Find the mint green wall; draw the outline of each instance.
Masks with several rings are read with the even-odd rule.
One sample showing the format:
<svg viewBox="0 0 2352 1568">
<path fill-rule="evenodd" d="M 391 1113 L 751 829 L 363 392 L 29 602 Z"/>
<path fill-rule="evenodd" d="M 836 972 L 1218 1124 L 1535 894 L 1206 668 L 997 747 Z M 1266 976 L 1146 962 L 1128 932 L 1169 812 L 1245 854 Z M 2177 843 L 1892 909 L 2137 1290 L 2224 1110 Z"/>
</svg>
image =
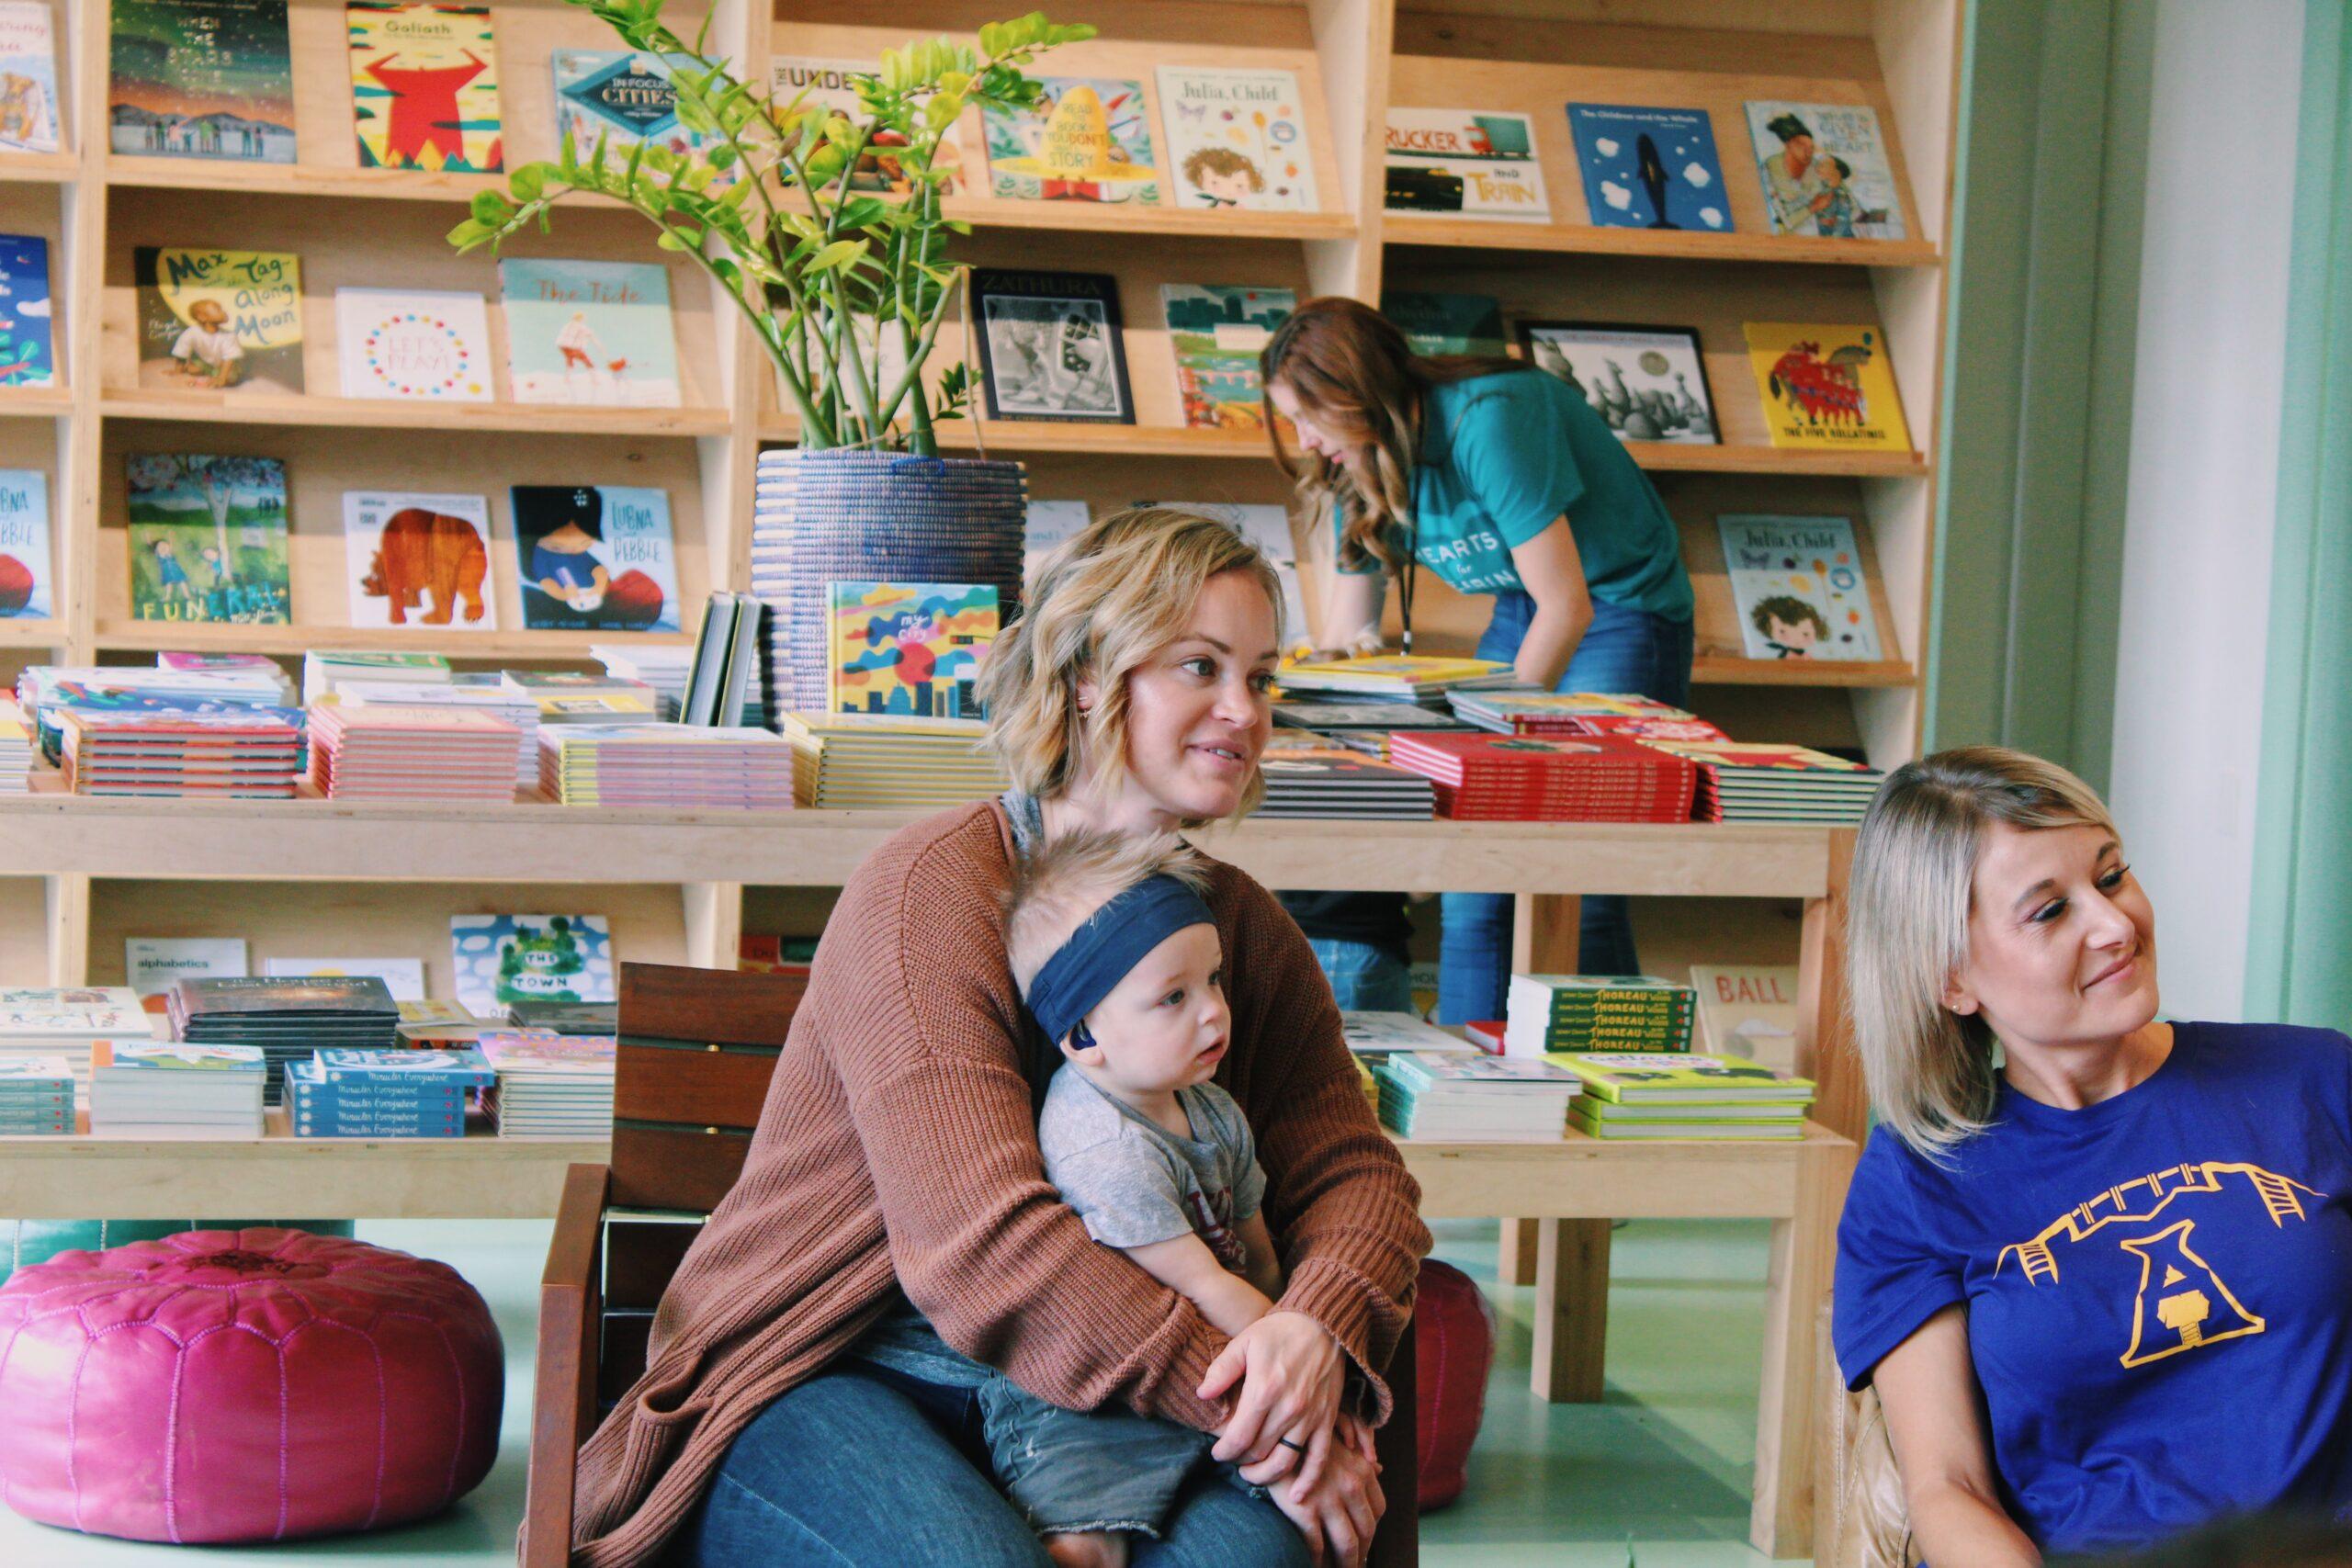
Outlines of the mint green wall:
<svg viewBox="0 0 2352 1568">
<path fill-rule="evenodd" d="M 2246 977 L 2245 1015 L 2352 1029 L 2352 23 L 2346 0 L 2307 0 L 2284 399 L 2258 791 L 2255 874 Z"/>
<path fill-rule="evenodd" d="M 1965 52 L 1946 354 L 1935 614 L 1928 655 L 1927 747 L 1996 739 L 2060 760 L 2103 787 L 2109 755 L 2131 405 L 2154 7 L 2131 0 L 1974 0 Z"/>
</svg>

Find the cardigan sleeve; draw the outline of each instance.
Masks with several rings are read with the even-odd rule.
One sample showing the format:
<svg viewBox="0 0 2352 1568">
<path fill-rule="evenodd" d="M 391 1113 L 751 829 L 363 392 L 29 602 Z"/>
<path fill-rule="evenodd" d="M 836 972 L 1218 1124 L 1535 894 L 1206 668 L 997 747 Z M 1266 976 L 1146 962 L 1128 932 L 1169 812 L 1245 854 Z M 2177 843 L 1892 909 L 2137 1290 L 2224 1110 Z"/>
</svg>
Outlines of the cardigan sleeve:
<svg viewBox="0 0 2352 1568">
<path fill-rule="evenodd" d="M 1225 1339 L 1184 1297 L 1160 1285 L 1119 1252 L 1098 1245 L 1045 1178 L 1029 1086 L 1021 1067 L 1022 1014 L 1002 950 L 993 894 L 962 832 L 888 865 L 869 862 L 830 920 L 810 1000 L 824 995 L 821 1021 L 880 1209 L 899 1287 L 954 1348 L 1002 1371 L 1025 1390 L 1065 1408 L 1092 1408 L 1110 1401 L 1208 1431 L 1222 1424 L 1224 1411 L 1194 1392 Z M 994 818 L 982 816 L 966 832 L 986 832 Z"/>
<path fill-rule="evenodd" d="M 1246 967 L 1230 964 L 1237 1037 L 1256 1042 L 1250 1112 L 1268 1184 L 1265 1210 L 1283 1258 L 1286 1284 L 1278 1306 L 1312 1315 L 1338 1338 L 1364 1381 L 1375 1425 L 1386 1421 L 1392 1406 L 1383 1372 L 1410 1314 L 1419 1264 L 1432 1240 L 1419 1213 L 1419 1188 L 1365 1101 L 1329 986 L 1304 935 L 1271 894 L 1238 871 L 1229 871 L 1237 888 L 1237 945 L 1250 957 Z"/>
</svg>

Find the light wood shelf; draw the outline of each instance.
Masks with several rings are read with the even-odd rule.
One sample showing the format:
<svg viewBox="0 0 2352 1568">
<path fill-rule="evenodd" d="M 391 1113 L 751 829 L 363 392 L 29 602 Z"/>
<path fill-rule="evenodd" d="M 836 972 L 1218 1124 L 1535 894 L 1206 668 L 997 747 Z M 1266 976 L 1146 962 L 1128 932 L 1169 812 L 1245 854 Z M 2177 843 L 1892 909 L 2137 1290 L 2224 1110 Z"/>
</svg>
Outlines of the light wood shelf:
<svg viewBox="0 0 2352 1568">
<path fill-rule="evenodd" d="M 506 190 L 504 175 L 415 171 L 380 168 L 320 166 L 302 164 L 259 164 L 191 157 L 109 154 L 103 159 L 101 170 L 107 186 L 136 190 L 189 190 L 241 194 L 445 202 L 458 207 L 481 190 Z M 603 198 L 590 197 L 567 198 L 588 204 L 605 204 Z"/>
<path fill-rule="evenodd" d="M 1938 246 L 1928 241 L 1870 241 L 1604 227 L 1569 223 L 1536 224 L 1456 219 L 1408 213 L 1389 213 L 1384 219 L 1384 238 L 1389 246 L 1418 246 L 1444 250 L 1475 249 L 1542 254 L 1570 254 L 1640 258 L 1883 267 L 1922 267 L 1940 265 Z"/>
<path fill-rule="evenodd" d="M 0 182 L 47 184 L 71 183 L 79 175 L 81 159 L 70 151 L 52 153 L 15 153 L 0 155 Z"/>
<path fill-rule="evenodd" d="M 1693 660 L 1692 680 L 1695 684 L 1802 688 L 1903 688 L 1917 684 L 1917 673 L 1908 663 L 1895 660 L 1853 661 L 1821 660 L 1764 660 L 1736 658 L 1700 656 Z"/>
<path fill-rule="evenodd" d="M 942 203 L 944 216 L 971 222 L 976 228 L 1068 233 L 1093 233 L 1140 239 L 1176 236 L 1218 241 L 1256 240 L 1326 240 L 1351 238 L 1359 231 L 1355 216 L 1342 211 L 1295 213 L 1268 212 L 1216 212 L 1069 201 L 1024 201 L 961 197 Z"/>
<path fill-rule="evenodd" d="M 728 434 L 734 416 L 724 408 L 595 407 L 568 404 L 523 404 L 499 401 L 426 403 L 392 400 L 353 400 L 329 396 L 273 397 L 194 392 L 161 392 L 108 389 L 100 395 L 100 412 L 109 419 L 388 430 L 481 430 L 518 434 L 681 437 Z"/>
<path fill-rule="evenodd" d="M 67 636 L 63 623 L 55 616 L 26 619 L 0 619 L 0 649 L 43 649 L 65 646 Z"/>
<path fill-rule="evenodd" d="M 0 388 L 0 417 L 23 418 L 52 418 L 72 413 L 75 406 L 75 397 L 71 387 Z"/>
<path fill-rule="evenodd" d="M 411 626 L 386 629 L 311 625 L 254 625 L 118 619 L 98 622 L 95 640 L 100 650 L 120 652 L 192 651 L 211 652 L 240 651 L 297 658 L 311 649 L 338 651 L 399 649 L 435 652 L 454 658 L 588 660 L 590 645 L 680 646 L 691 640 L 686 633 L 540 630 L 470 631 L 461 626 Z"/>
</svg>

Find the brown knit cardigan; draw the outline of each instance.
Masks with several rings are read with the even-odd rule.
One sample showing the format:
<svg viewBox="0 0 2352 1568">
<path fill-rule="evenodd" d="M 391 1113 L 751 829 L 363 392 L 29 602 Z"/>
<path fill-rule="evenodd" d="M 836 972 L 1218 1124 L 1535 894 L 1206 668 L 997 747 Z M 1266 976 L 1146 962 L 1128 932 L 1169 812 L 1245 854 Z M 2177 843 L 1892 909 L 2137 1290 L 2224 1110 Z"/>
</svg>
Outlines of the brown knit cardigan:
<svg viewBox="0 0 2352 1568">
<path fill-rule="evenodd" d="M 856 871 L 826 928 L 807 994 L 785 1043 L 741 1176 L 698 1237 L 660 1304 L 646 1371 L 581 1451 L 572 1560 L 583 1568 L 650 1563 L 699 1499 L 731 1441 L 768 1403 L 820 1370 L 878 1317 L 896 1281 L 949 1344 L 1059 1405 L 1087 1409 L 1110 1402 L 1210 1430 L 1226 1413 L 1193 1392 L 1225 1340 L 1193 1305 L 1091 1236 L 1044 1178 L 1023 1052 L 1023 1009 L 1002 950 L 999 901 L 1015 854 L 1005 816 L 993 803 L 945 811 L 897 833 Z M 1288 1273 L 1281 1306 L 1310 1314 L 1334 1333 L 1363 1374 L 1378 1420 L 1388 1416 L 1388 1392 L 1377 1375 L 1397 1342 L 1430 1235 L 1417 1213 L 1419 1189 L 1367 1108 L 1330 994 L 1304 937 L 1270 894 L 1234 867 L 1213 863 L 1208 896 L 1225 946 L 1234 1042 L 1216 1076 L 1249 1115 L 1269 1182 L 1265 1209 Z"/>
</svg>

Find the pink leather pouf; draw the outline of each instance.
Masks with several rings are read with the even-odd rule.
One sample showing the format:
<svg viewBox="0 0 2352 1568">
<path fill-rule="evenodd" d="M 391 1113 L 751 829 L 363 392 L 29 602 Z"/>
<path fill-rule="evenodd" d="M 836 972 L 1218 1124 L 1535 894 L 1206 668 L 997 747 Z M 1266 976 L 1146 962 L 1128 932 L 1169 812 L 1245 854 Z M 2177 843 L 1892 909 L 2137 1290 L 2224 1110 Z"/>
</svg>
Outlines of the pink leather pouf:
<svg viewBox="0 0 2352 1568">
<path fill-rule="evenodd" d="M 1466 1485 L 1466 1462 L 1482 1424 L 1485 1395 L 1496 1349 L 1496 1314 L 1470 1277 L 1441 1260 L 1425 1259 L 1421 1265 L 1415 1305 L 1418 1492 L 1419 1506 L 1426 1513 L 1455 1502 Z"/>
<path fill-rule="evenodd" d="M 481 1295 L 447 1265 L 353 1240 L 273 1228 L 188 1232 L 101 1251 L 68 1251 L 12 1275 L 0 1290 L 0 1496 L 25 1517 L 91 1533 L 183 1544 L 266 1541 L 388 1526 L 438 1512 L 480 1483 L 494 1461 L 503 1400 L 503 1354 L 500 1335 Z"/>
</svg>

